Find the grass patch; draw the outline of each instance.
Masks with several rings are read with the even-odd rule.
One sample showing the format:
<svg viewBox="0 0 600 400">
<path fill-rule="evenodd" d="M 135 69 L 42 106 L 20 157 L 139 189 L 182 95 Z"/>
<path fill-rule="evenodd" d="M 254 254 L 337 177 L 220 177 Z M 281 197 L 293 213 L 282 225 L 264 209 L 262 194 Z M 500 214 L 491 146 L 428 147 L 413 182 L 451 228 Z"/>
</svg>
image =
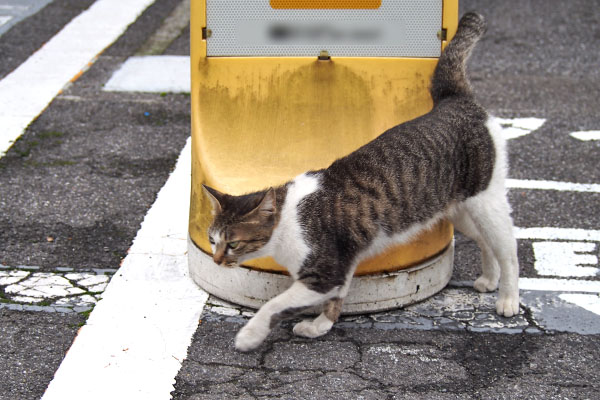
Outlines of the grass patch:
<svg viewBox="0 0 600 400">
<path fill-rule="evenodd" d="M 24 135 L 18 138 L 15 142 L 13 146 L 15 152 L 17 156 L 21 158 L 25 158 L 30 156 L 33 149 L 34 149 L 40 145 L 40 141 L 53 140 L 55 143 L 60 144 L 63 142 L 55 139 L 64 137 L 65 133 L 58 131 L 46 131 L 34 134 L 33 138 L 29 139 L 28 135 Z"/>
<path fill-rule="evenodd" d="M 46 167 L 52 167 L 71 166 L 77 164 L 77 162 L 68 160 L 56 160 L 47 162 L 43 162 L 31 161 L 32 160 L 25 162 L 25 165 L 29 167 L 37 168 Z"/>
<path fill-rule="evenodd" d="M 2 290 L 0 293 L 0 303 L 9 304 L 18 304 L 18 303 L 6 297 L 5 293 Z"/>
<path fill-rule="evenodd" d="M 84 317 L 84 319 L 83 321 L 78 323 L 77 326 L 79 328 L 83 327 L 86 323 L 90 315 L 93 310 L 93 307 L 92 309 L 78 313 Z"/>
<path fill-rule="evenodd" d="M 37 136 L 41 139 L 46 139 L 63 137 L 65 135 L 63 132 L 55 131 L 45 131 L 43 132 L 42 132 Z"/>
<path fill-rule="evenodd" d="M 63 160 L 57 160 L 47 163 L 46 164 L 46 165 L 51 166 L 68 166 L 75 165 L 76 163 L 75 161 Z"/>
<path fill-rule="evenodd" d="M 39 142 L 35 140 L 30 140 L 32 141 L 24 142 L 24 140 L 21 144 L 19 141 L 16 142 L 17 146 L 15 146 L 15 151 L 19 157 L 23 158 L 28 157 L 33 149 L 39 145 Z"/>
<path fill-rule="evenodd" d="M 85 319 L 86 320 L 88 319 L 90 315 L 94 308 L 95 307 L 91 306 L 93 307 L 88 310 L 79 312 L 79 314 L 83 316 Z"/>
</svg>

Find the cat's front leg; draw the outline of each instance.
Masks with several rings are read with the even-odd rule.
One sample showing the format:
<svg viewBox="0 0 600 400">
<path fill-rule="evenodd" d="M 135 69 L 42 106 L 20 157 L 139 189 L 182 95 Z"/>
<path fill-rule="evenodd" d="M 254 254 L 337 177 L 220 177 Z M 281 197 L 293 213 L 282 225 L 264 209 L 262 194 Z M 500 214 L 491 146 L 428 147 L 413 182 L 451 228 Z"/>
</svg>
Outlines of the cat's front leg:
<svg viewBox="0 0 600 400">
<path fill-rule="evenodd" d="M 329 293 L 321 293 L 311 290 L 302 281 L 295 281 L 291 287 L 262 306 L 255 316 L 240 330 L 236 336 L 235 343 L 235 348 L 241 351 L 249 351 L 258 347 L 267 337 L 271 329 L 275 326 L 283 319 L 291 317 L 307 308 L 321 304 L 334 296 Z"/>
<path fill-rule="evenodd" d="M 238 333 L 235 339 L 235 345 L 236 349 L 240 351 L 245 352 L 252 350 L 258 347 L 264 340 L 268 335 L 271 329 L 263 324 L 256 322 L 253 323 L 253 319 L 257 317 L 256 316 L 248 322 Z"/>
<path fill-rule="evenodd" d="M 334 324 L 338 319 L 342 309 L 343 299 L 339 298 L 335 298 L 326 302 L 322 313 L 317 318 L 310 320 L 311 319 L 304 320 L 294 326 L 293 331 L 296 335 L 310 338 L 314 338 L 322 336 L 329 332 Z"/>
</svg>

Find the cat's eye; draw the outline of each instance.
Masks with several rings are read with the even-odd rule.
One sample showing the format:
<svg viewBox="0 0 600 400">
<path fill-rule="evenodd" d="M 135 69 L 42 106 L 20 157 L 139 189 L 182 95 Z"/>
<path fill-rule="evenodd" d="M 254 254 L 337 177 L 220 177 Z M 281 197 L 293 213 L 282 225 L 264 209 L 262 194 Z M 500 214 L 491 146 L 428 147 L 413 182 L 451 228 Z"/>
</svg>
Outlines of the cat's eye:
<svg viewBox="0 0 600 400">
<path fill-rule="evenodd" d="M 212 245 L 216 244 L 215 243 L 214 239 L 211 237 L 209 237 L 209 243 Z"/>
<path fill-rule="evenodd" d="M 228 243 L 228 247 L 232 249 L 236 249 L 239 245 L 239 241 L 233 241 Z"/>
</svg>

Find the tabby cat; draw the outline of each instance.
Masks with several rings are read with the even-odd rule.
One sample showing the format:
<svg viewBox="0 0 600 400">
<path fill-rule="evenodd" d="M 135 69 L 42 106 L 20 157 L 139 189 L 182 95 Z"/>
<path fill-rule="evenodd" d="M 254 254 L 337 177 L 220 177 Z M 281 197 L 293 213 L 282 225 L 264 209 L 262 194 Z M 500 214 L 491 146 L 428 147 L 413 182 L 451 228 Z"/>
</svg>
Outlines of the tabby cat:
<svg viewBox="0 0 600 400">
<path fill-rule="evenodd" d="M 278 322 L 315 306 L 322 306 L 322 313 L 314 319 L 299 322 L 292 330 L 298 335 L 313 338 L 326 334 L 338 318 L 355 269 L 361 261 L 395 244 L 405 243 L 443 218 L 448 218 L 459 231 L 476 241 L 482 251 L 482 274 L 473 284 L 481 292 L 493 291 L 500 286 L 496 309 L 498 314 L 509 317 L 519 312 L 518 261 L 512 221 L 504 184 L 507 167 L 504 142 L 500 133 L 501 128 L 475 100 L 465 73 L 465 63 L 473 47 L 486 30 L 483 16 L 469 12 L 460 20 L 456 35 L 442 54 L 434 73 L 430 90 L 435 107 L 428 114 L 394 127 L 347 156 L 337 160 L 326 169 L 307 172 L 281 186 L 241 196 L 231 196 L 205 186 L 205 191 L 213 206 L 214 221 L 208 231 L 215 264 L 232 266 L 253 258 L 271 256 L 288 270 L 294 281 L 291 287 L 265 304 L 237 334 L 234 344 L 239 351 L 249 351 L 260 345 Z"/>
</svg>

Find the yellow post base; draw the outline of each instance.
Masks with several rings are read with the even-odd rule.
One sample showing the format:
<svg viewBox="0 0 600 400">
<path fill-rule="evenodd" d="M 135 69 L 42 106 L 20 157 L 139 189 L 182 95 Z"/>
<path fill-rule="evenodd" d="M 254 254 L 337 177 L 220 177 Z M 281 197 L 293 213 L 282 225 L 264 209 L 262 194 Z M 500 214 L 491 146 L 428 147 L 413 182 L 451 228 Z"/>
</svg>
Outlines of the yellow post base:
<svg viewBox="0 0 600 400">
<path fill-rule="evenodd" d="M 436 59 L 344 58 L 330 61 L 302 58 L 203 58 L 193 80 L 192 106 L 194 111 L 192 148 L 193 152 L 192 192 L 190 220 L 190 237 L 202 250 L 211 252 L 206 233 L 212 219 L 209 203 L 203 196 L 200 184 L 204 183 L 226 193 L 237 195 L 281 184 L 308 170 L 327 167 L 334 160 L 351 152 L 396 124 L 417 117 L 430 109 L 432 105 L 428 92 L 429 78 L 435 66 Z M 394 248 L 385 255 L 363 262 L 357 270 L 357 274 L 395 270 L 411 266 L 430 258 L 446 248 L 452 237 L 452 226 L 444 221 L 409 244 Z M 286 270 L 269 258 L 247 263 L 254 268 L 277 271 Z"/>
</svg>

